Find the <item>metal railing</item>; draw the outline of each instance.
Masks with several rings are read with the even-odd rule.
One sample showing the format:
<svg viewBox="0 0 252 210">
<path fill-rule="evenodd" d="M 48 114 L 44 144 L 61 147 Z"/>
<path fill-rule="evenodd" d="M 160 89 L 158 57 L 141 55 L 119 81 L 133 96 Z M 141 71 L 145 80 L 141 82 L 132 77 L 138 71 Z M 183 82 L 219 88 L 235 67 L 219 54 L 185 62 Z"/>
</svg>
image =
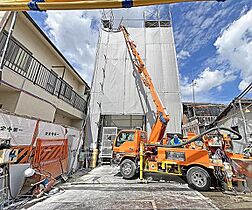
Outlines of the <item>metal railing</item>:
<svg viewBox="0 0 252 210">
<path fill-rule="evenodd" d="M 86 110 L 87 103 L 84 98 L 74 91 L 72 87 L 65 81 L 57 75 L 57 73 L 52 70 L 50 70 L 40 62 L 36 58 L 31 55 L 33 54 L 14 38 L 12 37 L 10 41 L 4 62 L 4 65 L 8 68 L 14 71 L 20 75 L 31 81 L 35 85 L 39 86 L 48 92 L 54 95 L 63 100 L 71 105 L 75 108 L 83 112 Z M 0 34 L 0 58 L 2 55 L 3 48 L 7 37 L 7 33 L 5 31 Z"/>
</svg>

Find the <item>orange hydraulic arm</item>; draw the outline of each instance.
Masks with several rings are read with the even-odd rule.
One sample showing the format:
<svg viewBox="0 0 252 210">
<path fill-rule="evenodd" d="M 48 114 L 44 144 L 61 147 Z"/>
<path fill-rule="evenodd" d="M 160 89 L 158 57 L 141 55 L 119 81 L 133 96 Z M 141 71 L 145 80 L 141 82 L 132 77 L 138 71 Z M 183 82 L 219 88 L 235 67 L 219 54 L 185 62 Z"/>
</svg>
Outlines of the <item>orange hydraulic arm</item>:
<svg viewBox="0 0 252 210">
<path fill-rule="evenodd" d="M 155 103 L 157 111 L 157 118 L 155 123 L 152 128 L 149 139 L 149 143 L 154 144 L 158 142 L 160 142 L 164 135 L 168 121 L 170 120 L 169 116 L 166 112 L 166 110 L 158 95 L 158 94 L 155 89 L 151 78 L 145 65 L 141 57 L 136 48 L 136 46 L 132 40 L 130 40 L 128 32 L 124 26 L 120 26 L 120 29 L 123 33 L 127 47 L 129 52 L 134 58 L 134 59 L 133 63 L 135 67 L 140 75 L 142 80 L 146 87 L 148 87 L 150 91 L 154 103 Z"/>
</svg>

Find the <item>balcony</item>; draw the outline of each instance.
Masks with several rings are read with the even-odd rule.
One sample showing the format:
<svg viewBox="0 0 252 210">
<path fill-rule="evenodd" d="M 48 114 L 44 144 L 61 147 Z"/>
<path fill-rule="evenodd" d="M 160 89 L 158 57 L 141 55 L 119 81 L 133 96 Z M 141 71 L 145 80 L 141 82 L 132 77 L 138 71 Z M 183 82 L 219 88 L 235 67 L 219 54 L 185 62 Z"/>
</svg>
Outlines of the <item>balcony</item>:
<svg viewBox="0 0 252 210">
<path fill-rule="evenodd" d="M 34 57 L 33 57 L 31 52 L 27 49 L 13 37 L 12 37 L 9 43 L 8 49 L 6 55 L 5 54 L 4 66 L 20 75 L 30 81 L 34 84 L 42 88 L 46 91 L 64 101 L 80 111 L 85 112 L 87 104 L 84 98 L 74 91 L 72 87 L 65 81 L 62 78 L 58 77 L 57 73 L 49 69 L 41 63 Z M 4 46 L 7 37 L 7 33 L 4 31 L 0 36 L 0 56 L 1 58 Z"/>
</svg>

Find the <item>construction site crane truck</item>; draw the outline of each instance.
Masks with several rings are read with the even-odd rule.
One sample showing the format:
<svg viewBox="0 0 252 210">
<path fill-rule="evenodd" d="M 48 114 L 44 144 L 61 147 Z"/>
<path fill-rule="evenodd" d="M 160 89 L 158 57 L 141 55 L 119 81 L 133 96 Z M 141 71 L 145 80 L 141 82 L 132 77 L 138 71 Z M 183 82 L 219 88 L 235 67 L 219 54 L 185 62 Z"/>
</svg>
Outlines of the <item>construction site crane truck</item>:
<svg viewBox="0 0 252 210">
<path fill-rule="evenodd" d="M 239 181 L 246 182 L 245 176 L 251 176 L 251 172 L 246 171 L 246 166 L 251 165 L 252 161 L 251 154 L 248 156 L 232 153 L 232 141 L 242 139 L 240 134 L 227 128 L 213 128 L 197 136 L 193 134 L 184 139 L 180 139 L 176 144 L 169 144 L 168 136 L 164 138 L 165 131 L 170 118 L 156 90 L 146 67 L 141 57 L 136 48 L 136 44 L 130 39 L 129 34 L 124 26 L 119 26 L 122 32 L 135 70 L 139 73 L 143 83 L 149 90 L 153 101 L 156 106 L 156 121 L 152 127 L 150 134 L 148 139 L 146 132 L 138 129 L 134 130 L 123 130 L 119 132 L 113 144 L 113 149 L 112 162 L 116 164 L 120 165 L 120 171 L 123 177 L 127 179 L 133 178 L 140 171 L 140 179 L 144 178 L 142 174 L 148 172 L 155 173 L 170 174 L 182 176 L 186 176 L 189 185 L 198 190 L 208 190 L 213 183 L 219 183 L 225 190 L 233 190 L 232 181 Z"/>
<path fill-rule="evenodd" d="M 149 88 L 153 100 L 157 109 L 157 119 L 151 130 L 149 139 L 145 131 L 137 130 L 120 131 L 113 144 L 113 161 L 118 163 L 122 174 L 124 178 L 132 178 L 137 172 L 140 166 L 140 178 L 142 178 L 144 172 L 152 172 L 181 175 L 186 175 L 189 184 L 199 190 L 207 190 L 211 185 L 213 178 L 232 190 L 232 182 L 234 179 L 244 181 L 245 175 L 252 176 L 245 170 L 241 170 L 242 167 L 236 167 L 237 163 L 248 164 L 252 163 L 251 153 L 244 155 L 231 153 L 232 144 L 232 140 L 238 140 L 242 137 L 236 132 L 226 128 L 215 128 L 205 132 L 198 136 L 192 136 L 177 145 L 166 145 L 167 139 L 163 138 L 169 118 L 163 105 L 155 89 L 150 76 L 138 52 L 134 43 L 129 38 L 129 34 L 125 28 L 121 27 L 128 49 L 134 60 L 134 65 L 141 77 L 145 85 Z M 196 1 L 217 1 L 222 2 L 226 0 L 109 0 L 77 0 L 6 0 L 0 3 L 0 11 L 14 11 L 35 10 L 39 11 L 43 10 L 90 9 L 127 8 L 140 6 L 144 6 L 169 3 L 174 3 Z"/>
</svg>

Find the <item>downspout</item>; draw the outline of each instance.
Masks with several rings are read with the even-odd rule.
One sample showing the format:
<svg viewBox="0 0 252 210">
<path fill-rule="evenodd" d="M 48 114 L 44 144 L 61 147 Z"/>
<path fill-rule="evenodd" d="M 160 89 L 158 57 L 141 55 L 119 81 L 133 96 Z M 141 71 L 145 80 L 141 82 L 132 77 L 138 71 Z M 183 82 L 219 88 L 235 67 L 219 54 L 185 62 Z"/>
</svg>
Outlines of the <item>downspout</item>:
<svg viewBox="0 0 252 210">
<path fill-rule="evenodd" d="M 84 118 L 83 123 L 81 129 L 80 135 L 80 139 L 78 143 L 77 149 L 72 163 L 69 169 L 69 171 L 67 175 L 69 176 L 73 171 L 73 167 L 77 159 L 77 155 L 79 155 L 80 154 L 80 150 L 83 149 L 84 149 L 85 144 L 84 140 L 86 135 L 86 127 L 88 116 L 86 113 L 85 120 Z M 88 103 L 89 105 L 90 94 L 87 99 L 87 106 L 89 106 Z M 83 139 L 83 144 L 81 149 L 80 146 L 80 145 L 82 141 Z M 87 158 L 86 156 L 85 161 Z M 78 154 L 77 153 L 78 151 Z M 83 163 L 84 165 L 84 162 Z"/>
<path fill-rule="evenodd" d="M 4 61 L 6 56 L 7 51 L 10 40 L 11 37 L 14 30 L 14 27 L 15 25 L 18 12 L 13 12 L 13 15 L 10 28 L 8 34 L 4 47 L 0 62 L 0 81 L 2 81 L 2 74 L 4 65 Z"/>
</svg>

